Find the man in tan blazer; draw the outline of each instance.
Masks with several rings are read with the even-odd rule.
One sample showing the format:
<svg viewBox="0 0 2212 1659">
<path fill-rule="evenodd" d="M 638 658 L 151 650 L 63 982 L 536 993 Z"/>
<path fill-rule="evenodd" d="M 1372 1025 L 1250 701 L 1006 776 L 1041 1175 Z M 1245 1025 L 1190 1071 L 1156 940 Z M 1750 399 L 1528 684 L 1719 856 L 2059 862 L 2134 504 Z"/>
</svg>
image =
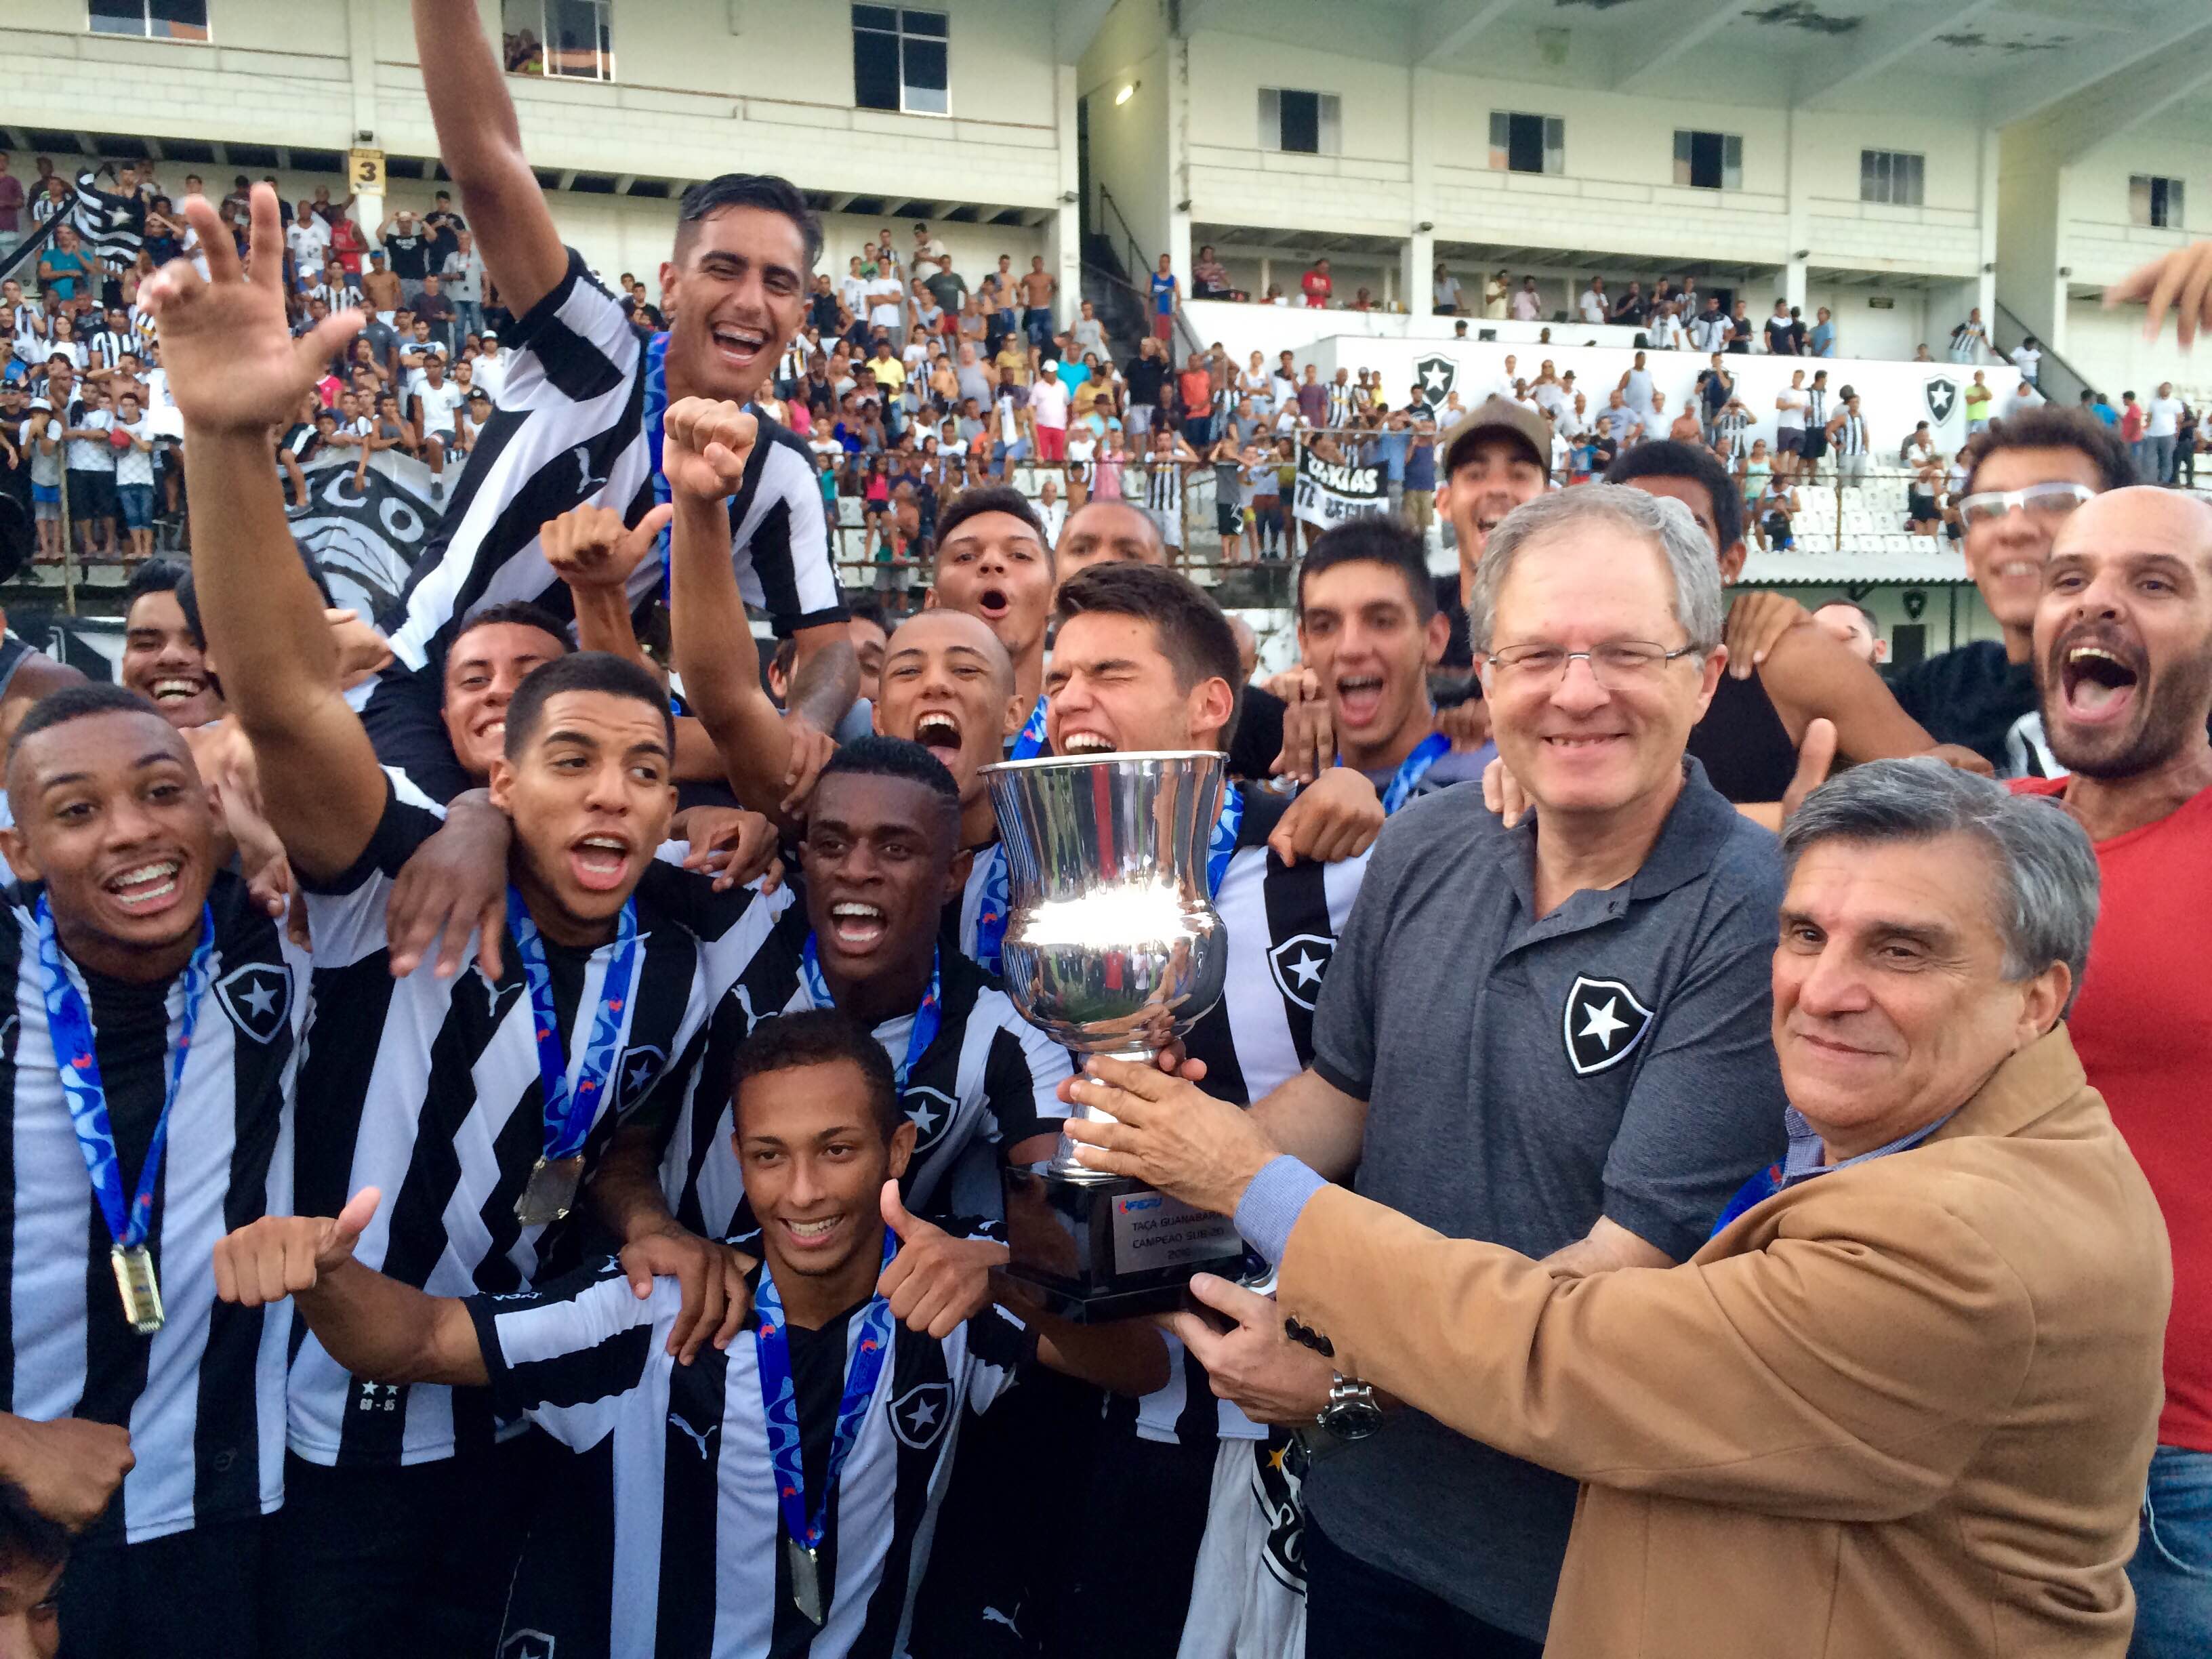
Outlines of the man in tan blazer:
<svg viewBox="0 0 2212 1659">
<path fill-rule="evenodd" d="M 1682 1267 L 1563 1276 L 1499 1246 L 1447 1238 L 1321 1178 L 1268 1146 L 1249 1119 L 1155 1072 L 1106 1062 L 1077 1092 L 1121 1121 L 1070 1124 L 1093 1166 L 1133 1175 L 1237 1220 L 1280 1268 L 1278 1298 L 1292 1331 L 1380 1396 L 1584 1483 L 1545 1651 L 1561 1659 L 1799 1659 L 2123 1655 L 2134 1614 L 2124 1570 L 2155 1431 L 2172 1267 L 2156 1203 L 2059 1024 L 2081 974 L 2096 914 L 2097 866 L 2081 830 L 2063 813 L 1928 762 L 1867 763 L 1815 792 L 1784 836 L 1790 872 L 1773 971 L 1773 1036 L 1791 1109 L 1790 1156 L 1741 1194 L 1710 1242 Z M 1249 1317 L 1250 1292 L 1210 1279 L 1193 1287 L 1215 1308 Z"/>
</svg>

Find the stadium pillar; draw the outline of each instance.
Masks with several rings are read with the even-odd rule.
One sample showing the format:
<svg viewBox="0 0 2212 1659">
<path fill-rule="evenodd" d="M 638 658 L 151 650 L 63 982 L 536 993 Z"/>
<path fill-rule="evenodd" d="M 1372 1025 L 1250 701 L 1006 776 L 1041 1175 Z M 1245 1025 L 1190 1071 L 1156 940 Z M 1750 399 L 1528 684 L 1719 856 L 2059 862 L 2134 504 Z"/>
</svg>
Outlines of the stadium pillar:
<svg viewBox="0 0 2212 1659">
<path fill-rule="evenodd" d="M 1788 111 L 1784 161 L 1785 212 L 1786 216 L 1784 281 L 1784 296 L 1790 306 L 1803 308 L 1807 306 L 1808 262 L 1800 253 L 1808 249 L 1809 222 L 1807 190 L 1800 188 L 1801 138 L 1796 108 Z"/>
<path fill-rule="evenodd" d="M 1082 291 L 1081 246 L 1078 130 L 1079 99 L 1078 66 L 1061 63 L 1055 69 L 1055 103 L 1058 159 L 1058 203 L 1045 224 L 1046 264 L 1057 280 L 1055 327 L 1070 328 L 1077 313 Z"/>
<path fill-rule="evenodd" d="M 385 141 L 380 127 L 376 79 L 378 33 L 375 0 L 346 0 L 346 37 L 351 112 L 350 144 L 381 149 Z M 383 191 L 356 190 L 353 216 L 366 238 L 372 235 L 384 216 Z M 495 13 L 490 19 L 491 37 L 495 43 L 500 38 L 501 20 Z"/>
<path fill-rule="evenodd" d="M 1996 299 L 1996 270 L 1999 250 L 2000 196 L 2002 131 L 1992 126 L 1981 134 L 1979 149 L 1978 228 L 1976 301 L 1986 323 L 1994 321 Z"/>
<path fill-rule="evenodd" d="M 1436 77 L 1416 64 L 1410 71 L 1407 99 L 1410 232 L 1402 247 L 1399 285 L 1408 315 L 1428 314 L 1433 305 L 1432 283 L 1436 258 L 1433 218 L 1431 109 Z"/>
<path fill-rule="evenodd" d="M 1189 128 L 1188 40 L 1182 36 L 1170 37 L 1167 46 L 1169 64 L 1167 140 L 1170 181 L 1168 245 L 1164 251 L 1171 255 L 1172 269 L 1182 283 L 1182 293 L 1188 295 L 1193 254 Z M 1145 273 L 1133 273 L 1133 280 L 1141 287 L 1146 281 Z"/>
</svg>

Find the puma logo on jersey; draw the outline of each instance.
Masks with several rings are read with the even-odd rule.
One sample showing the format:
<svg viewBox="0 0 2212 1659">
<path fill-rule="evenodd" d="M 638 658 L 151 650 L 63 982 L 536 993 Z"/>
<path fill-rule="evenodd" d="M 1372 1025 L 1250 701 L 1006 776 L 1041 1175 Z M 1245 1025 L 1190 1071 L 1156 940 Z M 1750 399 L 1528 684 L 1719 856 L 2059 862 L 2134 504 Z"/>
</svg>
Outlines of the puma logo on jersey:
<svg viewBox="0 0 2212 1659">
<path fill-rule="evenodd" d="M 720 1424 L 711 1424 L 702 1431 L 696 1428 L 672 1411 L 669 1415 L 668 1421 L 671 1426 L 680 1431 L 696 1445 L 702 1462 L 709 1456 L 708 1441 L 719 1430 Z"/>
</svg>

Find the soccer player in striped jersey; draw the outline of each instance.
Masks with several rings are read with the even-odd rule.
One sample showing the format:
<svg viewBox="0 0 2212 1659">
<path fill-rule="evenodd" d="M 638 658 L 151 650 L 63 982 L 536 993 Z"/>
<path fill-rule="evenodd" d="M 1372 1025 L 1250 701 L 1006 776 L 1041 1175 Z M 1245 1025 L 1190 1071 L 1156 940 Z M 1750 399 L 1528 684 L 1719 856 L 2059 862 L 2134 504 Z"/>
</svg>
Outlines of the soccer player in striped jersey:
<svg viewBox="0 0 2212 1659">
<path fill-rule="evenodd" d="M 467 470 L 446 507 L 439 544 L 417 564 L 390 638 L 404 674 L 386 677 L 365 710 L 384 757 L 404 767 L 434 799 L 448 799 L 461 788 L 434 720 L 435 668 L 459 619 L 483 603 L 526 599 L 565 615 L 568 597 L 538 544 L 539 524 L 586 502 L 610 507 L 633 525 L 668 493 L 659 471 L 659 416 L 671 401 L 697 395 L 744 403 L 760 394 L 801 319 L 821 229 L 799 192 L 782 179 L 732 173 L 693 187 L 683 197 L 671 259 L 660 266 L 661 309 L 672 319 L 667 333 L 640 339 L 622 307 L 563 244 L 524 151 L 500 62 L 477 14 L 448 0 L 414 0 L 415 42 L 440 146 L 489 276 L 518 322 L 503 343 L 512 354 L 497 413 L 477 436 Z M 764 419 L 744 481 L 726 509 L 727 551 L 748 594 L 797 645 L 789 719 L 824 743 L 852 702 L 859 682 L 810 454 L 787 430 Z M 641 605 L 664 592 L 661 560 L 645 560 L 630 577 L 629 599 Z"/>
<path fill-rule="evenodd" d="M 289 1294 L 315 1335 L 360 1374 L 406 1384 L 487 1385 L 503 1410 L 528 1416 L 580 1455 L 565 1469 L 561 1522 L 534 1529 L 513 1585 L 501 1651 L 641 1658 L 673 1652 L 710 1659 L 884 1659 L 904 1650 L 912 1586 L 921 1575 L 960 1413 L 984 1410 L 1030 1358 L 1107 1388 L 1141 1394 L 1165 1373 L 1160 1338 L 1142 1322 L 1087 1328 L 992 1307 L 989 1255 L 908 1214 L 896 1183 L 913 1155 L 917 1129 L 900 1104 L 890 1058 L 850 1015 L 822 1009 L 767 1022 L 736 1054 L 731 1085 L 734 1151 L 764 1253 L 744 1333 L 685 1368 L 668 1353 L 680 1297 L 665 1279 L 641 1298 L 611 1261 L 514 1295 L 433 1296 L 369 1270 L 356 1256 L 380 1194 L 361 1192 L 336 1219 L 269 1219 L 232 1234 L 216 1255 L 223 1295 L 249 1307 Z"/>
<path fill-rule="evenodd" d="M 438 816 L 397 795 L 342 693 L 321 605 L 287 531 L 267 434 L 359 319 L 335 319 L 296 343 L 284 329 L 274 195 L 254 191 L 250 276 L 202 200 L 185 207 L 208 247 L 209 278 L 179 261 L 149 280 L 187 436 L 187 486 L 195 512 L 228 533 L 198 556 L 198 603 L 232 712 L 258 756 L 264 807 L 307 894 L 320 1020 L 301 1089 L 317 1106 L 299 1141 L 299 1196 L 326 1213 L 363 1184 L 392 1194 L 362 1250 L 382 1272 L 441 1293 L 514 1292 L 541 1277 L 563 1247 L 581 1185 L 623 1117 L 681 1085 L 679 1058 L 790 899 L 731 892 L 654 860 L 672 813 L 671 720 L 660 684 L 636 665 L 600 653 L 574 653 L 535 670 L 507 703 L 490 804 L 513 820 L 496 972 L 483 938 L 450 976 L 428 963 L 395 981 L 389 970 L 385 908 L 401 862 L 438 828 Z M 522 1522 L 531 1437 L 495 1447 L 493 1401 L 482 1391 L 397 1388 L 351 1376 L 311 1337 L 300 1345 L 289 1379 L 290 1448 L 276 1641 L 283 1651 L 375 1654 L 489 1645 Z M 633 1240 L 628 1217 L 596 1204 L 601 1222 L 647 1272 L 672 1267 L 707 1285 L 726 1251 L 668 1236 L 661 1212 Z"/>
<path fill-rule="evenodd" d="M 949 774 L 918 745 L 872 735 L 838 750 L 818 782 L 798 858 L 804 906 L 793 908 L 720 1008 L 695 1085 L 666 1142 L 662 1180 L 672 1209 L 687 1228 L 709 1237 L 744 1237 L 754 1224 L 740 1210 L 742 1180 L 730 1149 L 726 1056 L 761 1019 L 834 1005 L 869 1026 L 896 1067 L 902 1107 L 918 1133 L 902 1187 L 908 1205 L 923 1215 L 997 1216 L 1000 1209 L 1000 1168 L 1049 1158 L 1066 1110 L 1056 1091 L 1072 1070 L 1066 1053 L 1019 1016 L 998 983 L 939 936 L 947 892 L 957 891 L 957 793 Z"/>
<path fill-rule="evenodd" d="M 1115 1401 L 1091 1493 L 1075 1512 L 1131 1519 L 1092 1529 L 1050 1650 L 1074 1656 L 1172 1651 L 1186 1626 L 1213 1635 L 1235 1629 L 1241 1613 L 1288 1633 L 1302 1628 L 1302 1580 L 1289 1437 L 1270 1432 L 1212 1394 L 1204 1369 L 1178 1345 L 1171 1382 L 1134 1407 Z M 1185 1039 L 1193 1076 L 1207 1092 L 1243 1105 L 1301 1071 L 1311 1056 L 1314 1004 L 1366 866 L 1366 852 L 1334 862 L 1286 861 L 1268 844 L 1286 807 L 1279 796 L 1231 787 L 1216 834 L 1218 861 L 1209 872 L 1231 953 L 1223 998 Z M 1055 754 L 1221 748 L 1236 711 L 1240 665 L 1233 635 L 1214 602 L 1182 576 L 1146 564 L 1096 565 L 1062 585 L 1057 605 L 1059 629 L 1049 674 L 1048 733 Z M 1193 1588 L 1202 1540 L 1212 1571 Z M 1255 1489 L 1263 1473 L 1277 1480 L 1273 1498 Z M 1129 1583 L 1146 1583 L 1146 1596 L 1127 1595 Z M 1267 1501 L 1287 1513 L 1263 1514 Z"/>
<path fill-rule="evenodd" d="M 0 955 L 12 963 L 17 988 L 0 1024 L 0 1143 L 8 1148 L 0 1222 L 0 1297 L 8 1338 L 0 1382 L 0 1477 L 21 1487 L 40 1513 L 82 1533 L 60 1593 L 73 1652 L 233 1655 L 255 1650 L 263 1518 L 283 1498 L 287 1320 L 283 1314 L 216 1306 L 207 1255 L 227 1231 L 291 1203 L 292 1089 L 306 1013 L 307 961 L 216 856 L 217 823 L 183 737 L 141 696 L 117 685 L 77 685 L 48 696 L 23 717 L 9 751 L 6 780 L 15 822 L 0 837 L 17 883 L 0 908 Z"/>
</svg>

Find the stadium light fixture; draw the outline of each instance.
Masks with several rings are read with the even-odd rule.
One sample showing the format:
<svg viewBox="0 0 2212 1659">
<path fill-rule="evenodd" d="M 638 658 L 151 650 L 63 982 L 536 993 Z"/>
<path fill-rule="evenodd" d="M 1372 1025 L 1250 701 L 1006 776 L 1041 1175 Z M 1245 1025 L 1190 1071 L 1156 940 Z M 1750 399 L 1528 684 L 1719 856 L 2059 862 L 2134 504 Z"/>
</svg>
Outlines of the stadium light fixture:
<svg viewBox="0 0 2212 1659">
<path fill-rule="evenodd" d="M 1123 85 L 1115 95 L 1114 102 L 1117 107 L 1128 102 L 1138 89 L 1141 82 L 1133 82 Z"/>
</svg>

